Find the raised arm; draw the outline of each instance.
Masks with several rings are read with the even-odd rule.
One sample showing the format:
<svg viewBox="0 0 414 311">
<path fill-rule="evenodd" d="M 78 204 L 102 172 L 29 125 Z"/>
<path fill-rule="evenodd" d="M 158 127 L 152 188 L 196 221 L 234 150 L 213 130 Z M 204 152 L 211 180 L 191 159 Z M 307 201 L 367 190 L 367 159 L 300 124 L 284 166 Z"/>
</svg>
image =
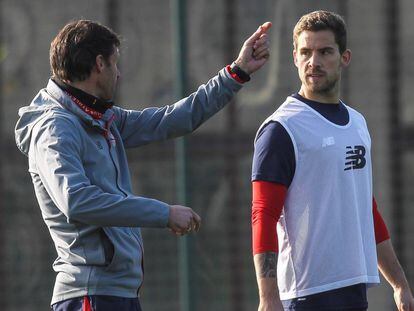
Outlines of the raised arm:
<svg viewBox="0 0 414 311">
<path fill-rule="evenodd" d="M 114 107 L 114 110 L 117 115 L 115 122 L 121 134 L 125 147 L 133 147 L 156 141 L 184 135 L 193 131 L 225 106 L 241 88 L 243 80 L 237 79 L 229 65 L 220 71 L 218 75 L 209 80 L 206 84 L 201 85 L 195 92 L 172 105 L 159 108 L 147 108 L 142 111 L 126 110 Z M 249 75 L 260 69 L 265 63 L 269 56 L 269 39 L 266 33 L 272 24 L 268 22 L 260 26 L 244 43 L 237 58 L 234 63 L 246 74 Z"/>
</svg>

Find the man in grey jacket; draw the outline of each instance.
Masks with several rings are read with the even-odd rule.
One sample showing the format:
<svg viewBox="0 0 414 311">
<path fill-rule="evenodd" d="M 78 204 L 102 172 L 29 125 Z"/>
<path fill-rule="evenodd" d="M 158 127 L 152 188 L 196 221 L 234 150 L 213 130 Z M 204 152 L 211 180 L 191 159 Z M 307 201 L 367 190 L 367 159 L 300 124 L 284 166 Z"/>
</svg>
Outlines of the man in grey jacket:
<svg viewBox="0 0 414 311">
<path fill-rule="evenodd" d="M 199 229 L 201 219 L 190 207 L 172 205 L 153 199 L 136 196 L 132 192 L 125 149 L 190 133 L 226 105 L 245 82 L 250 79 L 249 75 L 263 66 L 269 55 L 269 40 L 266 32 L 272 25 L 266 22 L 245 42 L 236 61 L 222 70 L 194 93 L 172 105 L 160 108 L 148 108 L 141 111 L 127 110 L 114 106 L 112 100 L 120 73 L 117 67 L 120 43 L 118 35 L 108 28 L 96 22 L 82 20 L 69 23 L 61 30 L 51 44 L 50 57 L 52 76 L 46 87 L 37 94 L 30 105 L 20 109 L 15 133 L 17 146 L 28 157 L 29 169 L 42 215 L 53 239 L 58 256 L 53 265 L 57 275 L 51 303 L 53 310 L 140 310 L 138 294 L 143 279 L 142 258 L 143 254 L 140 227 L 168 227 L 179 236 Z"/>
</svg>

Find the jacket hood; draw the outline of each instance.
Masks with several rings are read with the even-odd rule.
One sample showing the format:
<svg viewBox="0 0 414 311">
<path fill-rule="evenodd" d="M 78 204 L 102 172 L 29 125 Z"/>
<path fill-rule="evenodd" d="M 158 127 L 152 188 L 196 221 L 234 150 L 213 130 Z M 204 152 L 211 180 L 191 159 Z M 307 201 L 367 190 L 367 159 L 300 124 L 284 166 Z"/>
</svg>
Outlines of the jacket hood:
<svg viewBox="0 0 414 311">
<path fill-rule="evenodd" d="M 48 113 L 51 109 L 59 107 L 58 103 L 52 100 L 48 94 L 46 93 L 46 89 L 42 89 L 35 97 L 30 105 L 20 108 L 18 114 L 19 118 L 15 127 L 15 138 L 16 144 L 20 151 L 27 156 L 28 154 L 34 126 Z"/>
<path fill-rule="evenodd" d="M 100 131 L 106 131 L 105 127 L 105 123 L 113 119 L 114 112 L 110 109 L 107 110 L 100 120 L 96 120 L 90 115 L 85 112 L 71 100 L 71 99 L 54 81 L 49 80 L 47 87 L 41 90 L 35 97 L 29 106 L 27 106 L 20 108 L 18 113 L 20 118 L 17 122 L 15 129 L 15 136 L 16 144 L 20 151 L 26 155 L 28 155 L 34 127 L 37 123 L 48 116 L 53 111 L 65 111 L 76 116 L 86 123 Z"/>
</svg>

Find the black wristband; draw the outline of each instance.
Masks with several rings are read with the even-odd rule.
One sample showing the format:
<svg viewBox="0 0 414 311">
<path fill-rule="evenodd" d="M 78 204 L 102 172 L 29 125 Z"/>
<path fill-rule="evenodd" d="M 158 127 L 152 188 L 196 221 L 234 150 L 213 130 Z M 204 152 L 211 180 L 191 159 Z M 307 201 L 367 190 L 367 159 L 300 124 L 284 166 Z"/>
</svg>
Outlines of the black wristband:
<svg viewBox="0 0 414 311">
<path fill-rule="evenodd" d="M 234 62 L 233 62 L 230 67 L 231 71 L 238 76 L 241 80 L 245 82 L 250 81 L 250 75 L 243 70 Z"/>
</svg>

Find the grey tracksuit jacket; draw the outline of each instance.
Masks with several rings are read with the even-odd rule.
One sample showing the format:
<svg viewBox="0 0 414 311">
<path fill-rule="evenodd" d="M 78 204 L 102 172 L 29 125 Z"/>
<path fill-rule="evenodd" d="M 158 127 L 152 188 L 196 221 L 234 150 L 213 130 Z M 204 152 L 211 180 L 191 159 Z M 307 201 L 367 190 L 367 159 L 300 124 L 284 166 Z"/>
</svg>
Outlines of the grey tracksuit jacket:
<svg viewBox="0 0 414 311">
<path fill-rule="evenodd" d="M 125 149 L 190 133 L 227 104 L 241 85 L 230 77 L 224 68 L 205 85 L 200 86 L 196 92 L 172 105 L 159 108 L 148 108 L 141 111 L 126 110 L 115 106 L 107 110 L 101 119 L 94 119 L 71 100 L 69 96 L 50 80 L 46 88 L 40 91 L 29 106 L 21 108 L 15 130 L 16 145 L 28 158 L 28 168 L 43 217 L 53 239 L 58 256 L 53 265 L 57 275 L 51 304 L 71 298 L 86 295 L 111 295 L 125 297 L 136 297 L 143 278 L 142 260 L 144 248 L 139 227 L 166 227 L 169 215 L 169 205 L 158 200 L 135 196 L 132 191 Z"/>
</svg>

